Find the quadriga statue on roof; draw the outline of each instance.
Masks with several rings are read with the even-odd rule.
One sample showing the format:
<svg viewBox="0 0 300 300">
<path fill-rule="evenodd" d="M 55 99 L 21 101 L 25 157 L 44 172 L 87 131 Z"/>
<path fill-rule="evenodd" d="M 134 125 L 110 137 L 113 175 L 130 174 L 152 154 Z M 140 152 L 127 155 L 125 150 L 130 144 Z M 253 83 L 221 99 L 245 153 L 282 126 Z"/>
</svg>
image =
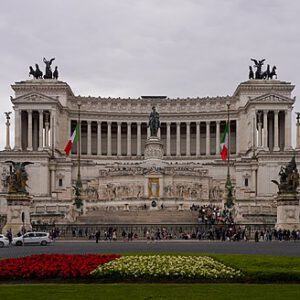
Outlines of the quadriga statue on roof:
<svg viewBox="0 0 300 300">
<path fill-rule="evenodd" d="M 5 181 L 8 186 L 8 192 L 11 193 L 24 193 L 28 194 L 27 190 L 26 190 L 28 178 L 28 174 L 25 169 L 25 165 L 34 164 L 31 162 L 23 162 L 5 161 L 5 163 L 7 163 L 11 164 L 12 168 L 9 175 L 7 176 Z"/>
<path fill-rule="evenodd" d="M 265 59 L 260 60 L 254 59 L 253 58 L 250 60 L 254 62 L 254 68 L 256 68 L 255 75 L 255 77 L 253 71 L 252 66 L 249 66 L 249 78 L 250 80 L 255 78 L 256 79 L 273 79 L 274 75 L 277 80 L 276 67 L 277 66 L 273 66 L 271 71 L 270 69 L 270 65 L 268 63 L 267 68 L 265 71 L 262 71 L 262 66 L 264 65 Z"/>
<path fill-rule="evenodd" d="M 150 135 L 156 137 L 157 135 L 158 130 L 160 127 L 159 113 L 156 110 L 155 106 L 152 107 L 152 112 L 150 113 L 148 127 L 150 127 Z"/>
</svg>

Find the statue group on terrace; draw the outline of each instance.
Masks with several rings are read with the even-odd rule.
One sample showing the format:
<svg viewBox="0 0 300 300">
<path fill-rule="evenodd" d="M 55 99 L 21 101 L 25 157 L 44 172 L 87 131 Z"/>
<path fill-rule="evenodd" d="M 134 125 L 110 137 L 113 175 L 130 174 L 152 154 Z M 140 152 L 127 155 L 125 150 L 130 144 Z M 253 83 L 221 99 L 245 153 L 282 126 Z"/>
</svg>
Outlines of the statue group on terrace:
<svg viewBox="0 0 300 300">
<path fill-rule="evenodd" d="M 56 66 L 54 71 L 52 72 L 51 66 L 53 61 L 56 59 L 54 58 L 48 60 L 45 58 L 43 58 L 43 62 L 45 63 L 45 72 L 44 76 L 43 73 L 40 69 L 38 64 L 35 64 L 35 69 L 31 66 L 29 66 L 29 76 L 33 76 L 36 79 L 55 79 L 57 80 L 59 75 L 58 71 L 58 67 Z"/>
<path fill-rule="evenodd" d="M 28 178 L 28 174 L 25 169 L 25 165 L 34 164 L 31 162 L 23 162 L 5 161 L 5 163 L 7 163 L 11 165 L 10 173 L 9 174 L 5 179 L 5 183 L 8 188 L 8 193 L 23 193 L 28 194 L 27 190 L 26 190 Z"/>
<path fill-rule="evenodd" d="M 270 180 L 277 185 L 279 190 L 278 193 L 297 193 L 297 189 L 299 185 L 299 174 L 297 168 L 295 157 L 294 155 L 291 160 L 286 167 L 282 166 L 279 173 L 280 178 L 280 182 L 279 183 L 275 180 Z"/>
<path fill-rule="evenodd" d="M 254 66 L 252 67 L 253 66 L 249 66 L 249 79 L 270 79 L 272 80 L 274 76 L 277 80 L 276 68 L 275 64 L 270 70 L 270 66 L 268 63 L 266 70 L 262 71 L 262 66 L 264 65 L 265 59 L 260 60 L 252 59 L 250 59 L 254 62 Z M 254 73 L 253 68 L 254 67 L 256 70 Z"/>
</svg>

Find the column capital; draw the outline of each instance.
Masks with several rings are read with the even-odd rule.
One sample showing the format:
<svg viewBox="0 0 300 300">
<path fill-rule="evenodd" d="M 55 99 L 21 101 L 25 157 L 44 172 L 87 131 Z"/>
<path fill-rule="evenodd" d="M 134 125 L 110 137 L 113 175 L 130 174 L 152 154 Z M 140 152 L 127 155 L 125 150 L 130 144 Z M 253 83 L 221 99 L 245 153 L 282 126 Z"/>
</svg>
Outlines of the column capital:
<svg viewBox="0 0 300 300">
<path fill-rule="evenodd" d="M 120 127 L 122 123 L 121 121 L 117 121 L 117 126 Z"/>
<path fill-rule="evenodd" d="M 205 121 L 206 123 L 206 125 L 210 125 L 211 121 Z"/>
<path fill-rule="evenodd" d="M 39 114 L 43 114 L 44 110 L 42 109 L 40 109 L 38 110 Z"/>
<path fill-rule="evenodd" d="M 132 122 L 126 122 L 127 124 L 127 126 L 131 126 Z"/>
<path fill-rule="evenodd" d="M 200 126 L 201 121 L 196 121 L 196 126 Z"/>
<path fill-rule="evenodd" d="M 86 120 L 87 124 L 90 125 L 91 125 L 92 121 L 90 120 Z"/>
<path fill-rule="evenodd" d="M 216 120 L 216 124 L 218 125 L 222 122 L 220 120 Z"/>
<path fill-rule="evenodd" d="M 100 125 L 101 125 L 102 121 L 99 121 L 98 119 L 97 124 Z"/>
<path fill-rule="evenodd" d="M 166 121 L 168 122 L 165 122 L 167 126 L 171 126 L 171 121 Z"/>
<path fill-rule="evenodd" d="M 267 109 L 264 109 L 263 111 L 265 115 L 266 112 L 266 114 L 270 111 Z"/>
<path fill-rule="evenodd" d="M 111 126 L 112 122 L 113 121 L 107 121 L 107 125 Z"/>
<path fill-rule="evenodd" d="M 28 109 L 26 110 L 28 114 L 32 114 L 32 109 Z"/>
<path fill-rule="evenodd" d="M 191 121 L 185 121 L 186 125 L 190 125 L 191 123 Z"/>
<path fill-rule="evenodd" d="M 273 109 L 274 114 L 278 114 L 280 110 L 278 109 Z"/>
</svg>

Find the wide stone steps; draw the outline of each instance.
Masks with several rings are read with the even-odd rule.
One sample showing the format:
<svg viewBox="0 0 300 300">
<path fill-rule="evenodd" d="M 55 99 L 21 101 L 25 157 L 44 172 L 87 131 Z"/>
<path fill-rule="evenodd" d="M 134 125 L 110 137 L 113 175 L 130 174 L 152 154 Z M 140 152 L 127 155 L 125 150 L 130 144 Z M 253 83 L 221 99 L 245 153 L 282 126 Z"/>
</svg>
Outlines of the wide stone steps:
<svg viewBox="0 0 300 300">
<path fill-rule="evenodd" d="M 145 210 L 138 211 L 98 211 L 88 215 L 81 216 L 77 218 L 76 223 L 89 224 L 197 224 L 197 212 L 187 211 L 177 211 L 159 210 L 155 211 Z"/>
</svg>

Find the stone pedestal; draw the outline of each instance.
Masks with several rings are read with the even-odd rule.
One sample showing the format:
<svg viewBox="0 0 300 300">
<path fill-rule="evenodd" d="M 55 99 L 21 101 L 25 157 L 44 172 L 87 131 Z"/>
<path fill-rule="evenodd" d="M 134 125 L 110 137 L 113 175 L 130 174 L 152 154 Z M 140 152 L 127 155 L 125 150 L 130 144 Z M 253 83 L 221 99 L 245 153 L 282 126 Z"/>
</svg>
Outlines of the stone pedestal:
<svg viewBox="0 0 300 300">
<path fill-rule="evenodd" d="M 159 137 L 151 136 L 147 139 L 145 146 L 144 155 L 145 160 L 153 159 L 157 159 L 159 160 L 163 159 L 164 151 L 162 142 L 161 142 Z"/>
<path fill-rule="evenodd" d="M 30 221 L 30 208 L 31 198 L 26 194 L 18 193 L 12 194 L 7 194 L 7 222 L 1 231 L 5 234 L 7 230 L 11 230 L 12 234 L 15 235 L 20 231 L 22 231 L 23 225 L 26 231 L 30 231 L 32 229 Z M 22 219 L 22 213 L 24 216 L 24 225 Z"/>
<path fill-rule="evenodd" d="M 279 193 L 276 200 L 277 200 L 277 222 L 275 228 L 278 229 L 285 229 L 287 230 L 300 229 L 300 222 L 299 217 L 300 211 L 299 202 L 299 198 L 297 193 Z"/>
</svg>

